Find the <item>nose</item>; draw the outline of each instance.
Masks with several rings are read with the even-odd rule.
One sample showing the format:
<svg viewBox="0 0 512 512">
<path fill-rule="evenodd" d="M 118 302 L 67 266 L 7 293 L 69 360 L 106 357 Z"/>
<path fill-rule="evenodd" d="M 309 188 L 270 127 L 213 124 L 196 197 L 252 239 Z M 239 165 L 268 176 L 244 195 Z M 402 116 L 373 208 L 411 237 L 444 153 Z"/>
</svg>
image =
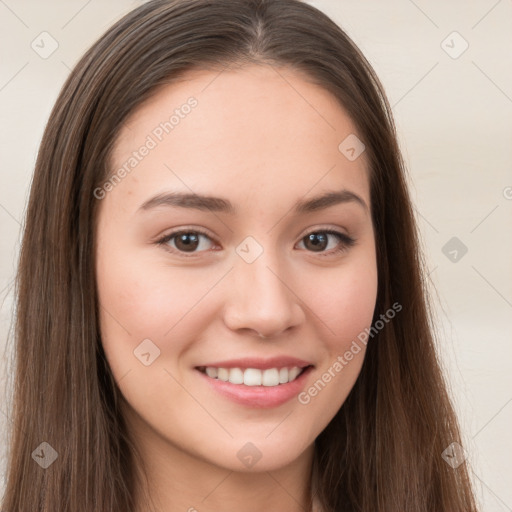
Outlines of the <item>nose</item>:
<svg viewBox="0 0 512 512">
<path fill-rule="evenodd" d="M 289 330 L 295 329 L 303 322 L 305 317 L 302 300 L 294 291 L 294 281 L 289 270 L 284 270 L 284 266 L 278 264 L 276 258 L 270 256 L 270 251 L 264 251 L 252 264 L 238 258 L 232 271 L 224 319 L 226 326 L 234 331 L 248 331 L 255 335 L 260 335 L 266 338 L 275 338 Z"/>
</svg>

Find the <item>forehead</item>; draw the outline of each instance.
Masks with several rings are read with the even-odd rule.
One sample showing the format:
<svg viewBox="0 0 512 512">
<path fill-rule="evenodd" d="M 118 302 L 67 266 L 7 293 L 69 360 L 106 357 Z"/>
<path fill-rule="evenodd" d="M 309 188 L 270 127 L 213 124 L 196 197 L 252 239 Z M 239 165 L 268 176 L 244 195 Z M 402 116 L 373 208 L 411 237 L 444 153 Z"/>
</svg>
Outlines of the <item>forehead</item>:
<svg viewBox="0 0 512 512">
<path fill-rule="evenodd" d="M 307 76 L 296 70 L 266 66 L 252 66 L 220 71 L 195 70 L 187 73 L 176 82 L 163 86 L 128 118 L 120 130 L 112 157 L 112 173 L 124 167 L 123 179 L 108 196 L 123 198 L 123 206 L 132 212 L 151 194 L 171 190 L 205 194 L 222 191 L 237 205 L 254 196 L 278 202 L 289 196 L 291 200 L 326 189 L 348 188 L 362 196 L 369 205 L 369 195 L 365 153 L 352 162 L 340 151 L 339 146 L 346 138 L 356 134 L 354 123 L 334 96 L 309 80 Z"/>
</svg>

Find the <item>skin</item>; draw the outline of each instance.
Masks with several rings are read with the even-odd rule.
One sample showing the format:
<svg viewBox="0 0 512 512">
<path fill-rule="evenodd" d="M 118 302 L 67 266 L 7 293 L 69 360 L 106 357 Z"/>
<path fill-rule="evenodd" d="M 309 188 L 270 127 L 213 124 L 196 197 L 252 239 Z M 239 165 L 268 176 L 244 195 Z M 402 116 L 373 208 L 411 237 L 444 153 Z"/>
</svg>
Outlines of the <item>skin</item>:
<svg viewBox="0 0 512 512">
<path fill-rule="evenodd" d="M 306 406 L 295 397 L 282 405 L 266 409 L 238 405 L 210 388 L 194 367 L 210 362 L 248 356 L 265 358 L 286 355 L 303 358 L 315 365 L 303 389 L 309 388 L 344 354 L 358 334 L 371 325 L 377 294 L 377 270 L 366 154 L 350 162 L 337 147 L 350 134 L 358 134 L 353 123 L 334 97 L 294 69 L 249 65 L 219 72 L 205 70 L 190 72 L 180 82 L 165 86 L 124 123 L 113 154 L 113 169 L 119 168 L 168 114 L 194 96 L 199 104 L 117 185 L 101 201 L 97 227 L 97 276 L 102 341 L 106 356 L 126 403 L 124 415 L 148 472 L 148 489 L 156 510 L 250 511 L 272 510 L 303 511 L 308 497 L 315 440 L 342 405 L 358 377 L 366 350 L 362 349 Z M 138 212 L 143 202 L 159 193 L 170 190 L 225 197 L 238 209 L 236 215 L 168 206 Z M 366 208 L 353 200 L 301 215 L 292 212 L 295 201 L 346 188 L 363 199 Z M 181 228 L 207 230 L 191 258 L 176 238 L 160 246 L 155 240 Z M 332 234 L 318 253 L 303 237 L 330 228 L 353 237 L 357 243 L 335 254 L 341 242 Z M 248 235 L 254 238 L 264 251 L 254 262 L 248 264 L 235 250 Z M 143 339 L 151 339 L 161 354 L 147 367 L 133 353 Z M 236 455 L 249 441 L 258 448 L 262 458 L 249 469 Z M 147 510 L 138 487 L 138 510 Z"/>
</svg>

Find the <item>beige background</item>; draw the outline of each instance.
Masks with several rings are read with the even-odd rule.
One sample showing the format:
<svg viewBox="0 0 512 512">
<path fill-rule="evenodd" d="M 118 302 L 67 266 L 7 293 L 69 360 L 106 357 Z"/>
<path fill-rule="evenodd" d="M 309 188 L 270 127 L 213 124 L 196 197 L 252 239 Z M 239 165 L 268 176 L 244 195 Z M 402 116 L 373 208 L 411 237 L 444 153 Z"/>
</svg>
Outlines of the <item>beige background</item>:
<svg viewBox="0 0 512 512">
<path fill-rule="evenodd" d="M 410 170 L 412 192 L 436 298 L 442 355 L 465 436 L 464 447 L 474 469 L 473 475 L 482 509 L 487 512 L 512 511 L 511 463 L 512 385 L 511 359 L 512 353 L 512 143 L 512 0 L 480 0 L 471 2 L 431 0 L 354 1 L 319 0 L 310 2 L 331 16 L 354 39 L 374 66 L 385 87 L 395 115 L 404 156 Z M 2 384 L 6 376 L 6 340 L 12 338 L 12 285 L 16 267 L 23 218 L 38 145 L 51 108 L 68 73 L 84 51 L 115 21 L 141 2 L 86 0 L 0 0 L 0 104 L 2 110 L 0 188 L 0 339 Z M 45 30 L 59 43 L 55 53 L 43 59 L 30 45 Z M 0 458 L 5 452 L 5 432 L 10 408 L 1 394 L 0 409 Z M 453 247 L 442 248 L 454 236 L 469 249 L 453 263 Z M 4 462 L 0 459 L 0 488 L 3 484 Z"/>
</svg>

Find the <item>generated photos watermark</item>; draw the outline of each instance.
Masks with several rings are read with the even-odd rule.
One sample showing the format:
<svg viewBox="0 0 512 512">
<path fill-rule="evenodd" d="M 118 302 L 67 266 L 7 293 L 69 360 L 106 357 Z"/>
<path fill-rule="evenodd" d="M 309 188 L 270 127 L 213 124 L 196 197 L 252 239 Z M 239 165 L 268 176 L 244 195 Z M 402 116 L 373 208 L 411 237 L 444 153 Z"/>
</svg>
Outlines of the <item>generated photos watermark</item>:
<svg viewBox="0 0 512 512">
<path fill-rule="evenodd" d="M 144 143 L 135 151 L 133 151 L 131 155 L 112 175 L 109 179 L 104 182 L 102 186 L 94 189 L 93 194 L 96 199 L 100 200 L 105 198 L 107 193 L 113 190 L 129 173 L 133 171 L 146 156 L 170 133 L 187 117 L 198 104 L 198 100 L 194 97 L 189 97 L 186 102 L 179 107 L 174 109 L 173 114 L 166 120 L 158 124 L 147 136 Z"/>
<path fill-rule="evenodd" d="M 319 394 L 333 378 L 340 373 L 343 369 L 362 349 L 362 345 L 366 346 L 368 340 L 374 336 L 402 310 L 402 305 L 396 302 L 385 313 L 381 314 L 379 320 L 375 321 L 374 325 L 360 332 L 357 337 L 357 340 L 353 340 L 350 347 L 343 355 L 339 355 L 333 363 L 309 388 L 298 395 L 298 399 L 299 403 L 306 405 L 310 403 L 312 399 Z"/>
</svg>

